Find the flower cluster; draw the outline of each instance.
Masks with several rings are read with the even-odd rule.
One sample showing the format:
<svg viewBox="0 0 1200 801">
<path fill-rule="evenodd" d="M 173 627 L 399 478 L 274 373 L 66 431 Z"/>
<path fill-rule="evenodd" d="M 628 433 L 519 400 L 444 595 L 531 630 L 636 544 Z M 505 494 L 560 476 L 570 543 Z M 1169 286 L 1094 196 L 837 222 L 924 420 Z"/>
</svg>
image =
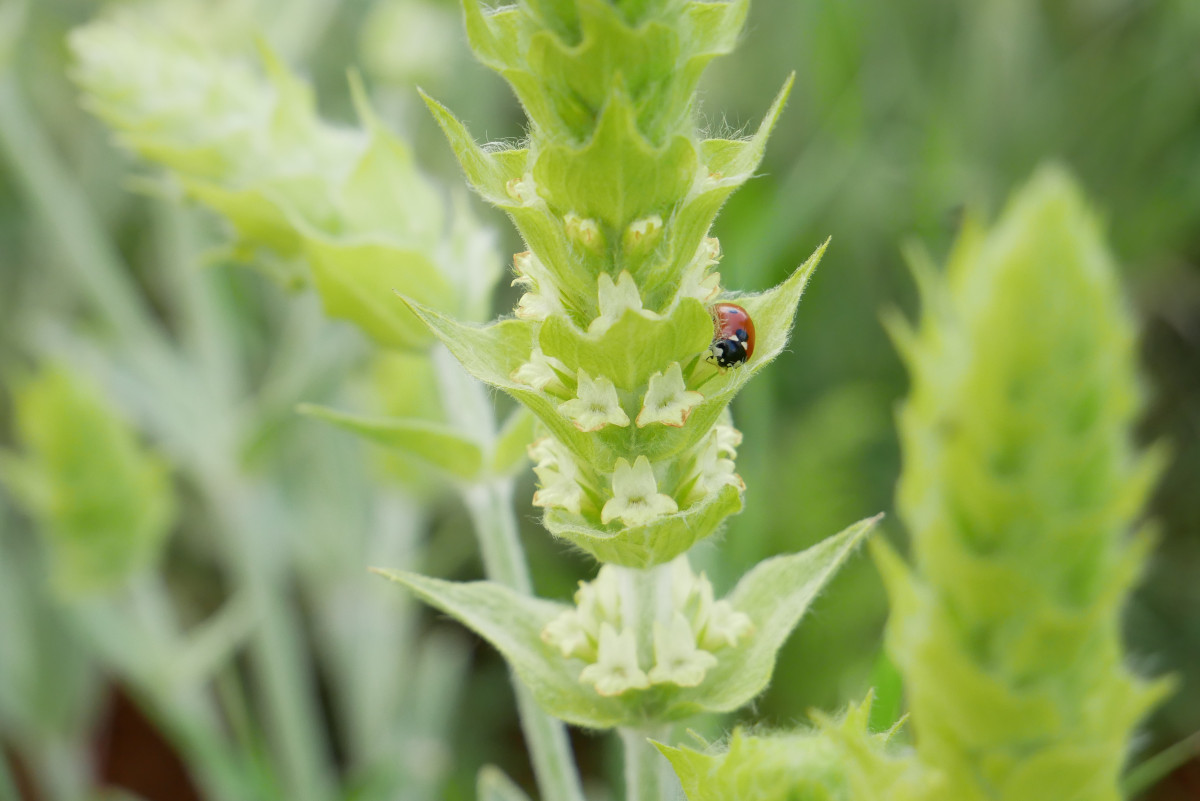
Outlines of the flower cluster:
<svg viewBox="0 0 1200 801">
<path fill-rule="evenodd" d="M 717 652 L 735 646 L 754 632 L 749 616 L 734 609 L 728 600 L 714 600 L 712 585 L 703 574 L 694 575 L 685 557 L 679 557 L 663 569 L 669 574 L 670 592 L 653 599 L 655 609 L 643 610 L 628 570 L 614 565 L 604 565 L 595 580 L 581 583 L 575 598 L 575 608 L 564 611 L 543 629 L 541 638 L 567 658 L 585 662 L 578 679 L 593 686 L 600 695 L 611 696 L 664 684 L 695 688 L 703 681 L 708 670 L 718 665 Z M 649 642 L 652 653 L 638 653 L 641 642 Z"/>
<path fill-rule="evenodd" d="M 624 526 L 646 526 L 664 516 L 679 512 L 679 498 L 686 504 L 717 492 L 728 485 L 742 491 L 744 484 L 734 471 L 736 450 L 741 441 L 741 433 L 730 425 L 718 422 L 708 435 L 674 463 L 653 465 L 644 455 L 636 456 L 632 464 L 626 458 L 618 457 L 611 474 L 597 475 L 552 437 L 542 436 L 528 448 L 540 486 L 533 499 L 534 506 L 563 511 L 582 521 L 603 525 L 619 520 Z M 593 387 L 579 390 L 581 396 L 590 394 L 589 401 L 581 397 L 565 403 L 593 404 L 581 413 L 600 415 L 604 413 Z M 611 414 L 625 414 L 619 404 L 613 403 Z M 654 395 L 654 382 L 647 397 Z"/>
</svg>

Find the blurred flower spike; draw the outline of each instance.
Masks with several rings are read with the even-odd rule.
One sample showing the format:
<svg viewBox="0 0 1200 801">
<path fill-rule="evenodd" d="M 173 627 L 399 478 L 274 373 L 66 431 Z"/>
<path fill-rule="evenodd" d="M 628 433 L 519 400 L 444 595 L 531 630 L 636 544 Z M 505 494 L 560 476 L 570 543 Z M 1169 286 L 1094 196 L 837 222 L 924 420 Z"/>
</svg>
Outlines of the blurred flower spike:
<svg viewBox="0 0 1200 801">
<path fill-rule="evenodd" d="M 67 597 L 114 591 L 154 561 L 175 519 L 175 499 L 166 463 L 139 444 L 136 435 L 95 386 L 62 366 L 45 366 L 34 376 L 14 385 L 16 434 L 23 451 L 19 454 L 0 453 L 0 480 L 38 525 L 49 551 L 52 583 L 58 594 Z"/>
<path fill-rule="evenodd" d="M 408 146 L 385 128 L 370 106 L 359 79 L 350 81 L 362 128 L 353 130 L 320 121 L 311 88 L 291 73 L 266 44 L 260 42 L 261 68 L 232 52 L 224 32 L 189 3 L 165 3 L 123 8 L 74 32 L 70 42 L 76 57 L 75 75 L 87 106 L 115 131 L 120 142 L 141 157 L 165 167 L 172 182 L 188 196 L 228 219 L 236 235 L 229 257 L 265 268 L 286 284 L 314 283 L 329 315 L 352 321 L 382 346 L 402 348 L 427 344 L 428 332 L 395 298 L 395 292 L 467 319 L 485 319 L 498 270 L 491 234 L 478 225 L 461 197 L 449 208 L 442 191 L 416 169 Z"/>
</svg>

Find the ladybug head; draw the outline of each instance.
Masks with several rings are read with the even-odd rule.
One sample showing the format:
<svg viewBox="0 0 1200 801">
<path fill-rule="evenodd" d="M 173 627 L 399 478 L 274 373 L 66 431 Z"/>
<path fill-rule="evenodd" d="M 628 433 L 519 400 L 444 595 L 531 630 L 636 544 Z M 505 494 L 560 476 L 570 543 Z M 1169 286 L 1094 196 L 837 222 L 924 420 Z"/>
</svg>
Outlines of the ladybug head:
<svg viewBox="0 0 1200 801">
<path fill-rule="evenodd" d="M 733 367 L 745 362 L 749 356 L 743 342 L 735 338 L 715 340 L 711 346 L 712 356 L 719 367 L 724 368 Z"/>
</svg>

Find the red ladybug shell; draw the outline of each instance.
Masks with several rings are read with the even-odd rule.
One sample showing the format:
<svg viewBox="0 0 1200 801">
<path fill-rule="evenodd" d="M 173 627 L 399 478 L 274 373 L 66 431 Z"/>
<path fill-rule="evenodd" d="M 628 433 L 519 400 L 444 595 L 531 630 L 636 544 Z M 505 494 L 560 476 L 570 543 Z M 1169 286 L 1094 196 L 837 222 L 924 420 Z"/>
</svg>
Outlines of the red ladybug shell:
<svg viewBox="0 0 1200 801">
<path fill-rule="evenodd" d="M 714 340 L 736 340 L 744 346 L 747 360 L 753 354 L 755 343 L 755 330 L 753 322 L 746 310 L 737 304 L 722 302 L 714 305 L 711 310 L 714 321 Z"/>
</svg>

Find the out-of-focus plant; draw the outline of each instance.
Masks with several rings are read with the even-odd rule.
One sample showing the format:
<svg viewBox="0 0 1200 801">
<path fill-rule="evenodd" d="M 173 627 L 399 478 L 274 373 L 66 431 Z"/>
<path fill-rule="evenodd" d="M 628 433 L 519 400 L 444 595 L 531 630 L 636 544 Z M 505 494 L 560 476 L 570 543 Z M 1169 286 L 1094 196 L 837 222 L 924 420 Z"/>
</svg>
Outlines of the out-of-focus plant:
<svg viewBox="0 0 1200 801">
<path fill-rule="evenodd" d="M 53 581 L 58 591 L 66 597 L 110 590 L 123 584 L 131 574 L 150 566 L 172 524 L 174 501 L 166 466 L 160 458 L 144 452 L 130 430 L 94 387 L 62 368 L 47 367 L 36 377 L 15 386 L 15 421 L 24 456 L 0 454 L 0 479 L 38 522 L 50 544 Z"/>
<path fill-rule="evenodd" d="M 1132 673 L 1120 641 L 1120 611 L 1143 568 L 1152 538 L 1130 532 L 1162 463 L 1156 452 L 1138 453 L 1130 436 L 1140 399 L 1134 356 L 1135 334 L 1098 226 L 1075 186 L 1059 169 L 1046 168 L 1033 178 L 990 232 L 969 219 L 941 278 L 923 254 L 913 256 L 925 311 L 915 331 L 893 317 L 893 332 L 912 375 L 913 387 L 900 417 L 905 462 L 899 491 L 901 515 L 913 538 L 915 569 L 879 540 L 873 546 L 892 604 L 887 647 L 905 682 L 914 749 L 889 748 L 880 738 L 866 739 L 866 712 L 854 710 L 857 727 L 823 725 L 816 734 L 763 737 L 735 736 L 724 755 L 668 750 L 693 799 L 706 798 L 705 779 L 746 783 L 761 772 L 781 774 L 780 782 L 754 796 L 846 799 L 978 799 L 1112 801 L 1123 797 L 1119 780 L 1138 723 L 1171 686 L 1169 680 L 1147 681 Z M 806 768 L 814 750 L 821 754 L 816 767 Z"/>
<path fill-rule="evenodd" d="M 1131 431 L 1142 402 L 1135 358 L 1135 332 L 1097 222 L 1075 186 L 1058 170 L 1046 169 L 1019 194 L 992 233 L 969 221 L 951 256 L 944 285 L 917 256 L 925 313 L 916 331 L 895 324 L 895 336 L 914 380 L 899 421 L 905 462 L 899 489 L 900 513 L 913 537 L 915 569 L 908 568 L 882 544 L 876 552 L 893 607 L 887 645 L 906 683 L 920 757 L 944 773 L 949 787 L 962 798 L 1114 799 L 1135 726 L 1170 686 L 1166 681 L 1147 682 L 1129 669 L 1120 636 L 1120 611 L 1144 566 L 1153 539 L 1146 532 L 1130 535 L 1163 461 L 1158 451 L 1138 452 Z"/>
</svg>

